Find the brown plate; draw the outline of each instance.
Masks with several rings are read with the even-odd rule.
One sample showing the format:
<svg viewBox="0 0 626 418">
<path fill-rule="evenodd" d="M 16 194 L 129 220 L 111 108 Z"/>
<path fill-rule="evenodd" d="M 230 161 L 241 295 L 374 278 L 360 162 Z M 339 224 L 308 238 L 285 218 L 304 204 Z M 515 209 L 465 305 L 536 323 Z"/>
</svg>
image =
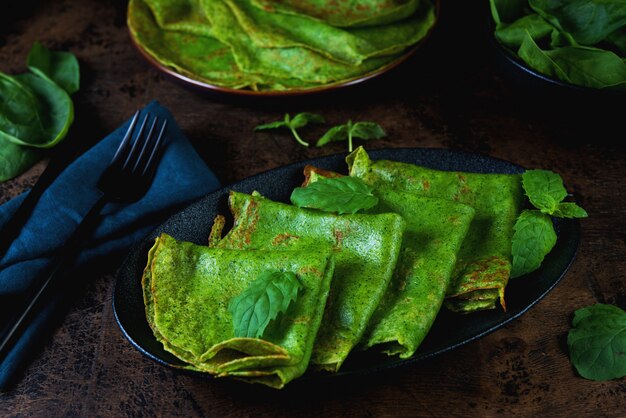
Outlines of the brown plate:
<svg viewBox="0 0 626 418">
<path fill-rule="evenodd" d="M 332 91 L 359 85 L 367 81 L 387 73 L 397 67 L 415 54 L 415 53 L 431 35 L 436 27 L 440 16 L 440 0 L 435 0 L 435 13 L 436 17 L 435 22 L 428 32 L 419 42 L 407 49 L 405 53 L 390 63 L 368 73 L 352 78 L 316 87 L 305 89 L 299 89 L 276 91 L 257 91 L 246 89 L 236 89 L 213 84 L 181 74 L 174 69 L 161 63 L 148 53 L 134 37 L 131 31 L 129 30 L 130 37 L 133 45 L 148 63 L 164 74 L 190 87 L 203 91 L 237 96 L 270 97 L 300 96 Z"/>
</svg>

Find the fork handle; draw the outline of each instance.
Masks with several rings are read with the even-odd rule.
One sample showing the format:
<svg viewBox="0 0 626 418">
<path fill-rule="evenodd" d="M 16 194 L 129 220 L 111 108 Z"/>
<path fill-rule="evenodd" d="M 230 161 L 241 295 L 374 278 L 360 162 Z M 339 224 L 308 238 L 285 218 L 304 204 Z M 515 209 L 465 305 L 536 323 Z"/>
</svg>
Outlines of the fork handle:
<svg viewBox="0 0 626 418">
<path fill-rule="evenodd" d="M 62 279 L 66 274 L 77 256 L 80 252 L 81 246 L 93 233 L 99 222 L 99 215 L 107 200 L 103 194 L 91 208 L 72 234 L 60 252 L 31 287 L 18 306 L 14 314 L 0 335 L 0 364 L 4 361 L 23 333 L 26 326 L 37 312 L 41 311 L 42 305 L 62 283 Z"/>
</svg>

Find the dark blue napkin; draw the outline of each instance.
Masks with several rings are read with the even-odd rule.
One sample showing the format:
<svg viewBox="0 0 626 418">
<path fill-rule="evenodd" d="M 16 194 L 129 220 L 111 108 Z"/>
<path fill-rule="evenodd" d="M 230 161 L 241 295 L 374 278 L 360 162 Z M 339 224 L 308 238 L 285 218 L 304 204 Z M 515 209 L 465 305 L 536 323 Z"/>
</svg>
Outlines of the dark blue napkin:
<svg viewBox="0 0 626 418">
<path fill-rule="evenodd" d="M 0 303 L 13 299 L 27 289 L 52 260 L 51 255 L 59 249 L 70 236 L 95 201 L 101 196 L 96 186 L 97 180 L 110 161 L 130 123 L 127 121 L 66 168 L 42 195 L 29 220 L 0 263 Z M 219 187 L 219 181 L 199 156 L 179 128 L 169 111 L 154 101 L 143 110 L 168 120 L 167 133 L 167 145 L 150 189 L 142 199 L 129 205 L 109 204 L 103 209 L 103 219 L 94 234 L 93 239 L 87 242 L 75 265 L 75 269 L 109 260 L 119 261 L 120 257 L 129 247 L 147 234 L 171 213 Z M 59 310 L 62 296 L 58 295 L 30 324 L 12 351 L 0 365 L 0 390 L 5 390 L 18 373 L 49 335 L 55 310 Z M 0 226 L 9 220 L 26 195 L 22 195 L 0 206 Z"/>
</svg>

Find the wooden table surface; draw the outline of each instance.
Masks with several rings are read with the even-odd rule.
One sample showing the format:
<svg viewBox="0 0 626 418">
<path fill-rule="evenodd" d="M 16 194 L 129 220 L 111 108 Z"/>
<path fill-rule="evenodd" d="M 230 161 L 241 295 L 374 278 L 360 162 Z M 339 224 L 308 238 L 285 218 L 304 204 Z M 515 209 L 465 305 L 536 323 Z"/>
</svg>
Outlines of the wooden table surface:
<svg viewBox="0 0 626 418">
<path fill-rule="evenodd" d="M 292 162 L 345 151 L 342 143 L 306 150 L 285 134 L 263 135 L 252 132 L 255 125 L 282 117 L 283 112 L 311 111 L 323 114 L 332 125 L 348 120 L 376 120 L 388 130 L 388 138 L 367 144 L 369 149 L 391 147 L 425 147 L 450 148 L 486 154 L 532 168 L 545 168 L 559 172 L 577 201 L 591 214 L 581 222 L 582 238 L 577 258 L 558 286 L 526 314 L 496 332 L 431 360 L 358 379 L 345 379 L 276 392 L 226 381 L 201 380 L 164 368 L 136 351 L 120 332 L 113 317 L 111 299 L 117 265 L 84 278 L 88 284 L 50 340 L 12 391 L 0 395 L 0 416 L 288 416 L 311 415 L 338 416 L 626 416 L 626 380 L 595 382 L 579 377 L 568 360 L 566 338 L 574 310 L 600 301 L 626 308 L 626 222 L 624 101 L 591 103 L 567 99 L 526 88 L 507 76 L 491 59 L 493 49 L 482 33 L 485 19 L 463 1 L 446 1 L 438 31 L 415 58 L 382 80 L 340 94 L 286 101 L 246 101 L 206 95 L 171 81 L 149 66 L 131 46 L 125 24 L 125 1 L 61 0 L 46 2 L 26 1 L 26 9 L 8 19 L 0 31 L 0 70 L 9 73 L 24 72 L 28 48 L 38 39 L 50 48 L 74 52 L 81 62 L 82 88 L 74 97 L 78 114 L 71 133 L 86 138 L 100 138 L 154 98 L 170 109 L 196 148 L 224 184 Z M 20 177 L 0 185 L 0 202 L 6 201 L 33 185 L 45 165 L 45 160 Z M 324 126 L 306 131 L 306 137 L 315 138 L 324 133 Z M 615 117 L 621 105 L 619 124 Z"/>
</svg>

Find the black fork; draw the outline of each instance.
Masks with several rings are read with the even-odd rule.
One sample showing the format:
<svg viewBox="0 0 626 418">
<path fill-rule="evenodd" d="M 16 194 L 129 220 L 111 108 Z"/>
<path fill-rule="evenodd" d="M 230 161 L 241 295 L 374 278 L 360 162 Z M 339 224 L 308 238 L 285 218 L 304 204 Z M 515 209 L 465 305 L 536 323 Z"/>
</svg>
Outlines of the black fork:
<svg viewBox="0 0 626 418">
<path fill-rule="evenodd" d="M 129 127 L 112 160 L 98 181 L 97 186 L 103 194 L 91 208 L 65 244 L 50 266 L 35 282 L 0 335 L 0 363 L 2 363 L 17 341 L 34 314 L 42 308 L 42 301 L 47 300 L 50 295 L 63 284 L 63 279 L 79 253 L 83 242 L 92 235 L 100 220 L 99 214 L 107 202 L 133 202 L 145 195 L 152 182 L 165 141 L 166 120 L 161 123 L 156 116 L 151 121 L 148 113 L 142 118 L 139 129 L 134 133 L 141 114 L 137 111 L 133 117 Z"/>
</svg>

